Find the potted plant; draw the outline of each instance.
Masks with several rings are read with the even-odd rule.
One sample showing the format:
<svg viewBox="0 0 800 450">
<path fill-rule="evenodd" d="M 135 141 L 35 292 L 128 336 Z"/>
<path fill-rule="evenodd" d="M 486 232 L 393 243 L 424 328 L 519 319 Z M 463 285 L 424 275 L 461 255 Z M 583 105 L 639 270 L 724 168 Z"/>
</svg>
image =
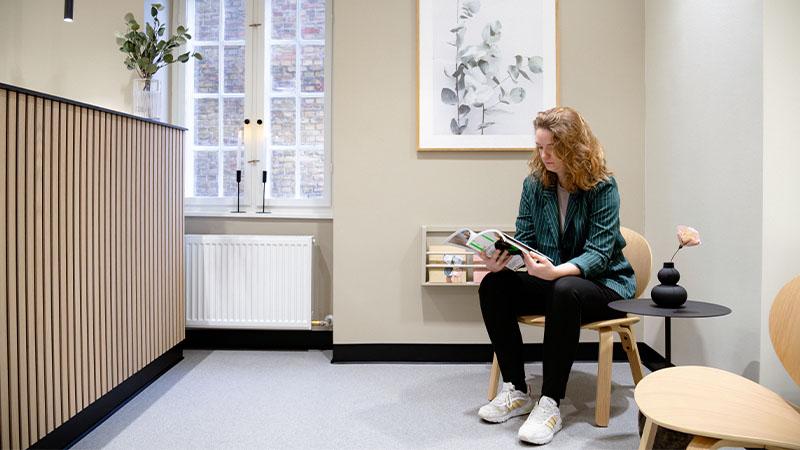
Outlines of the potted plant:
<svg viewBox="0 0 800 450">
<path fill-rule="evenodd" d="M 120 51 L 126 55 L 124 63 L 127 68 L 137 72 L 138 78 L 134 80 L 133 90 L 134 104 L 134 114 L 149 118 L 160 119 L 160 88 L 158 80 L 152 80 L 155 73 L 163 67 L 176 62 L 186 63 L 191 57 L 201 60 L 202 54 L 195 52 L 188 52 L 177 55 L 173 54 L 192 37 L 184 26 L 178 26 L 175 34 L 168 36 L 165 40 L 166 26 L 158 19 L 158 12 L 165 8 L 160 4 L 155 4 L 151 6 L 152 25 L 146 21 L 143 28 L 136 20 L 132 13 L 128 13 L 123 17 L 128 28 L 126 34 L 118 33 L 116 39 Z"/>
</svg>

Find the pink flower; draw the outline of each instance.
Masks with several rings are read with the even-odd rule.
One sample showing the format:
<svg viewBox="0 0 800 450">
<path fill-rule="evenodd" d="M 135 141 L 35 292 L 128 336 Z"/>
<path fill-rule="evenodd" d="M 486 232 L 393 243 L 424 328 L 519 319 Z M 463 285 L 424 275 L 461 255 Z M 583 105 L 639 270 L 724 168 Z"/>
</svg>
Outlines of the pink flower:
<svg viewBox="0 0 800 450">
<path fill-rule="evenodd" d="M 679 250 L 684 247 L 688 247 L 700 245 L 701 241 L 699 233 L 696 229 L 683 225 L 679 225 L 677 228 L 677 235 L 679 246 L 675 253 L 673 255 L 670 261 L 674 261 L 673 260 Z"/>
<path fill-rule="evenodd" d="M 677 228 L 677 236 L 680 247 L 688 247 L 700 245 L 701 243 L 699 232 L 695 229 L 684 225 L 678 225 Z"/>
</svg>

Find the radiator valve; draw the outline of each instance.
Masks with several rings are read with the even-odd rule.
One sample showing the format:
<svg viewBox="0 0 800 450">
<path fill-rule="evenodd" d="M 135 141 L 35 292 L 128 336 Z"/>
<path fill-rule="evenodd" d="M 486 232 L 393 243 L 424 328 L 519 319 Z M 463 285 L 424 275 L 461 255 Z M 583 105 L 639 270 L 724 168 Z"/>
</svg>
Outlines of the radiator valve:
<svg viewBox="0 0 800 450">
<path fill-rule="evenodd" d="M 333 316 L 329 314 L 322 320 L 312 320 L 311 323 L 312 326 L 317 327 L 332 328 L 333 322 Z"/>
</svg>

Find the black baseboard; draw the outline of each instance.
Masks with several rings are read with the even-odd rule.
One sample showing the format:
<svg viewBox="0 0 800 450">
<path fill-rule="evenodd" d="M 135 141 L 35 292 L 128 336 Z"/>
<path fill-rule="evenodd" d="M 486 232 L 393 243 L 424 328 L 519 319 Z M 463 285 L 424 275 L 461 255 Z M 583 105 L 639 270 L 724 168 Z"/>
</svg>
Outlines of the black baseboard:
<svg viewBox="0 0 800 450">
<path fill-rule="evenodd" d="M 332 330 L 258 330 L 236 329 L 186 329 L 186 338 L 183 343 L 183 349 L 202 349 L 215 350 L 219 349 L 248 350 L 308 350 L 312 349 L 327 350 L 332 349 Z"/>
<path fill-rule="evenodd" d="M 182 351 L 179 345 L 169 350 L 78 413 L 70 419 L 43 437 L 31 446 L 32 449 L 47 449 L 66 448 L 72 445 L 107 418 L 120 407 L 168 370 L 183 359 Z"/>
<path fill-rule="evenodd" d="M 492 361 L 492 349 L 490 344 L 334 344 L 333 349 L 332 363 L 400 362 L 423 363 L 487 363 Z M 638 343 L 639 350 L 643 365 L 651 369 L 664 360 L 658 353 L 646 344 Z M 598 343 L 583 342 L 579 344 L 576 361 L 597 361 L 598 355 Z M 543 347 L 541 343 L 530 343 L 524 345 L 524 359 L 529 362 L 541 361 Z M 614 343 L 612 359 L 616 362 L 627 362 L 627 357 L 620 343 Z"/>
<path fill-rule="evenodd" d="M 438 363 L 477 363 L 492 362 L 492 352 L 490 344 L 333 344 L 332 331 L 328 330 L 313 331 L 307 330 L 258 330 L 236 329 L 188 329 L 181 348 L 188 349 L 225 350 L 333 350 L 332 363 L 387 362 Z M 641 360 L 644 366 L 653 371 L 667 366 L 664 358 L 648 345 L 640 342 L 638 346 Z M 597 361 L 598 343 L 579 343 L 576 361 Z M 542 361 L 542 343 L 531 343 L 524 346 L 525 361 Z M 627 358 L 620 343 L 615 343 L 613 349 L 613 360 L 617 362 L 626 362 Z"/>
</svg>

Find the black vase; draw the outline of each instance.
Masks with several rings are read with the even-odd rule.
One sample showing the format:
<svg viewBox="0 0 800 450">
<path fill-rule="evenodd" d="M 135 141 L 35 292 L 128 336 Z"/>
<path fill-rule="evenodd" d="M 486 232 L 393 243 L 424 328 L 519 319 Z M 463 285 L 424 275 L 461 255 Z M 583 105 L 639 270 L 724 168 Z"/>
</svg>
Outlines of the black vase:
<svg viewBox="0 0 800 450">
<path fill-rule="evenodd" d="M 680 278 L 680 273 L 674 267 L 674 262 L 665 262 L 663 268 L 659 270 L 657 276 L 661 284 L 654 286 L 651 292 L 651 297 L 653 301 L 657 306 L 669 308 L 675 308 L 681 306 L 687 299 L 687 291 L 681 286 L 677 284 Z"/>
</svg>

